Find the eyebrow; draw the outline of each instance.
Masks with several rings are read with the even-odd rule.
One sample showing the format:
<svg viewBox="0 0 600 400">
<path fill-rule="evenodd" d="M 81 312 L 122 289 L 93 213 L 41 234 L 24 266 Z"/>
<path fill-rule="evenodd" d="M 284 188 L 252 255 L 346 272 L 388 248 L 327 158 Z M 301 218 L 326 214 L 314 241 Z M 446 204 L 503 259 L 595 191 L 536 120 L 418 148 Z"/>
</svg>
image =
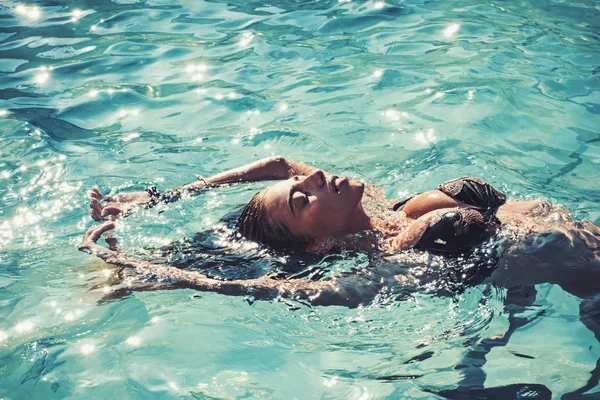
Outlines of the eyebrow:
<svg viewBox="0 0 600 400">
<path fill-rule="evenodd" d="M 293 194 L 295 193 L 296 189 L 296 188 L 293 184 L 290 188 L 288 196 L 288 204 L 293 215 L 295 215 L 295 211 L 293 207 Z"/>
</svg>

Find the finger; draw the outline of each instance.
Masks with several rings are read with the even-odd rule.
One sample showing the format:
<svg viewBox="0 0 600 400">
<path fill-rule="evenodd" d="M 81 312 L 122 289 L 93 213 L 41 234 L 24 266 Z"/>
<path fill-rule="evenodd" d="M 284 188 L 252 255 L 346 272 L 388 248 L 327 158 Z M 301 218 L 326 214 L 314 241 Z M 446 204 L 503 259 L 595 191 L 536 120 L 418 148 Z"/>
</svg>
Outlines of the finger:
<svg viewBox="0 0 600 400">
<path fill-rule="evenodd" d="M 89 239 L 93 233 L 93 232 L 96 228 L 97 227 L 93 227 L 89 229 L 84 236 L 83 244 L 88 243 L 89 241 Z"/>
<path fill-rule="evenodd" d="M 101 206 L 96 199 L 92 199 L 90 203 L 90 214 L 95 221 L 99 221 L 102 219 L 101 216 L 102 207 Z"/>
<path fill-rule="evenodd" d="M 79 248 L 79 250 L 95 255 L 100 258 L 108 262 L 111 257 L 116 257 L 116 252 L 107 248 L 101 246 L 95 243 L 83 243 Z"/>
<path fill-rule="evenodd" d="M 102 206 L 97 199 L 92 199 L 90 203 L 90 207 L 100 214 L 102 210 L 103 207 Z"/>
<path fill-rule="evenodd" d="M 121 214 L 122 213 L 122 209 L 118 207 L 114 206 L 107 206 L 102 209 L 102 210 L 100 215 L 104 218 L 111 216 L 115 217 Z"/>
<path fill-rule="evenodd" d="M 110 250 L 115 251 L 115 252 L 118 251 L 118 245 L 117 240 L 114 234 L 115 233 L 110 232 L 105 235 L 105 240 L 108 245 Z"/>
<path fill-rule="evenodd" d="M 101 221 L 101 217 L 99 213 L 93 208 L 90 208 L 90 216 L 96 221 Z"/>
<path fill-rule="evenodd" d="M 90 215 L 94 220 L 99 222 L 100 221 L 103 219 L 101 217 L 95 210 L 91 209 L 90 211 Z"/>
<path fill-rule="evenodd" d="M 90 197 L 92 198 L 99 199 L 97 200 L 103 199 L 104 196 L 103 196 L 97 188 L 92 188 L 91 192 L 90 193 Z"/>
<path fill-rule="evenodd" d="M 108 231 L 113 229 L 117 225 L 113 222 L 107 222 L 107 223 L 91 229 L 86 236 L 87 240 L 93 242 L 91 243 L 96 243 L 98 239 L 102 236 L 102 234 Z"/>
</svg>

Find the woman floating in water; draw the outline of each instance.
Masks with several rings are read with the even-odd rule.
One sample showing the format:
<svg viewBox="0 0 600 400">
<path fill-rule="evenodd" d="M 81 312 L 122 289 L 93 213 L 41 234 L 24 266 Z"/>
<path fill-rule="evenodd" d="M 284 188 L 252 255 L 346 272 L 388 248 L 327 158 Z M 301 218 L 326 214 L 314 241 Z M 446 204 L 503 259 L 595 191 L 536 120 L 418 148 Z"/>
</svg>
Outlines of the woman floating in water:
<svg viewBox="0 0 600 400">
<path fill-rule="evenodd" d="M 451 269 L 455 279 L 471 280 L 472 274 L 466 269 L 485 270 L 484 281 L 506 287 L 547 282 L 557 284 L 579 297 L 587 297 L 598 293 L 600 273 L 600 229 L 590 222 L 576 223 L 561 209 L 542 201 L 507 201 L 504 195 L 482 180 L 466 177 L 444 183 L 436 189 L 400 202 L 391 202 L 382 207 L 365 206 L 364 198 L 372 196 L 376 189 L 358 180 L 332 175 L 314 167 L 280 157 L 273 157 L 161 193 L 154 187 L 145 191 L 104 196 L 94 188 L 91 193 L 91 215 L 96 220 L 112 220 L 88 231 L 80 248 L 118 266 L 134 268 L 138 274 L 173 285 L 233 295 L 251 294 L 260 298 L 289 297 L 308 300 L 315 304 L 334 304 L 352 306 L 369 302 L 385 287 L 419 285 Z M 245 207 L 237 223 L 238 234 L 275 250 L 290 252 L 326 252 L 338 248 L 349 248 L 383 255 L 375 266 L 327 280 L 283 279 L 273 276 L 242 280 L 219 280 L 171 266 L 129 259 L 119 252 L 114 237 L 107 235 L 108 248 L 96 244 L 102 234 L 115 228 L 115 219 L 139 207 L 171 202 L 220 185 L 262 180 L 283 180 L 256 194 Z M 439 261 L 448 258 L 459 260 L 460 268 L 451 268 Z"/>
</svg>

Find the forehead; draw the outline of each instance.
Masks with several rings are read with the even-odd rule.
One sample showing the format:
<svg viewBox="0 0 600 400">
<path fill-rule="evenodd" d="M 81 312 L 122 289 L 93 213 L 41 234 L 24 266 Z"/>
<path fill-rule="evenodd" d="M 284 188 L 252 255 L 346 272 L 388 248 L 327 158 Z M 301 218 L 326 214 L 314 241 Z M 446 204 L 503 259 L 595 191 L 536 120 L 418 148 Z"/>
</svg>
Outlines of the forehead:
<svg viewBox="0 0 600 400">
<path fill-rule="evenodd" d="M 282 181 L 275 184 L 266 189 L 264 200 L 267 207 L 271 208 L 272 207 L 287 206 L 289 192 L 293 183 L 290 179 L 285 181 Z"/>
<path fill-rule="evenodd" d="M 264 197 L 264 204 L 268 211 L 269 217 L 274 220 L 282 220 L 287 222 L 291 217 L 291 211 L 288 204 L 289 192 L 293 184 L 293 180 L 282 181 L 266 189 Z"/>
</svg>

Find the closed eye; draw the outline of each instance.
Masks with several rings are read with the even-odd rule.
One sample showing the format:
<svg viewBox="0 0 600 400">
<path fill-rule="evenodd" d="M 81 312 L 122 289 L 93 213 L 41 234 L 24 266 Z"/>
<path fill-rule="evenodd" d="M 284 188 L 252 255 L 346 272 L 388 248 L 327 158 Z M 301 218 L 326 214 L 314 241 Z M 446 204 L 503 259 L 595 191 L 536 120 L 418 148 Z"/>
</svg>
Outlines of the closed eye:
<svg viewBox="0 0 600 400">
<path fill-rule="evenodd" d="M 303 201 L 303 205 L 305 205 L 309 203 L 309 196 L 307 194 L 303 193 L 303 198 L 302 196 Z"/>
<path fill-rule="evenodd" d="M 290 187 L 288 198 L 288 205 L 291 212 L 294 215 L 296 211 L 296 208 L 302 208 L 309 203 L 308 194 L 303 193 L 299 191 L 297 187 L 294 185 Z M 300 195 L 296 195 L 297 192 Z"/>
<path fill-rule="evenodd" d="M 301 199 L 297 201 L 302 207 L 310 202 L 308 194 L 302 192 L 298 190 L 296 192 L 295 190 L 294 197 L 296 199 Z M 296 194 L 297 192 L 297 196 Z"/>
<path fill-rule="evenodd" d="M 297 211 L 302 209 L 310 202 L 309 195 L 306 193 L 301 192 L 300 190 L 294 189 L 292 195 L 291 200 L 291 204 L 293 204 L 292 210 Z"/>
</svg>

